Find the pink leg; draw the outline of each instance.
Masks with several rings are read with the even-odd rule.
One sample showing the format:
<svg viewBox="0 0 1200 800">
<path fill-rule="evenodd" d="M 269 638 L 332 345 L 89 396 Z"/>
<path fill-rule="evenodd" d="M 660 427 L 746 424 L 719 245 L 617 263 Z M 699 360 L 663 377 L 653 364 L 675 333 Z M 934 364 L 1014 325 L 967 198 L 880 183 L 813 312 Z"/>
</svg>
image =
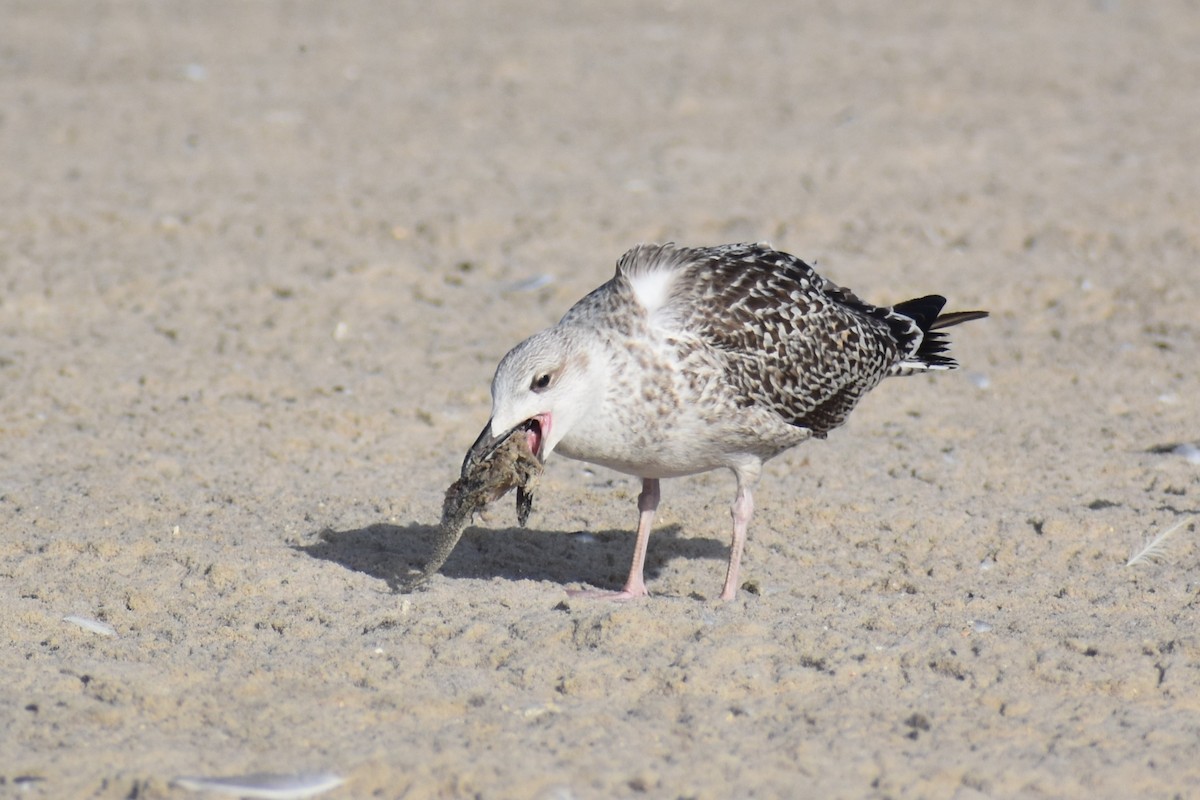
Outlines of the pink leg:
<svg viewBox="0 0 1200 800">
<path fill-rule="evenodd" d="M 743 481 L 739 474 L 737 494 L 731 510 L 733 522 L 733 533 L 730 556 L 725 582 L 720 596 L 721 600 L 732 600 L 736 595 L 741 558 L 746 539 L 748 527 L 754 508 L 751 490 Z"/>
<path fill-rule="evenodd" d="M 643 488 L 638 500 L 638 507 L 640 513 L 633 558 L 629 574 L 624 587 L 620 592 L 596 590 L 569 591 L 568 595 L 610 600 L 625 600 L 648 596 L 643 577 L 645 557 L 653 519 L 660 499 L 660 490 L 659 479 L 643 479 Z"/>
</svg>

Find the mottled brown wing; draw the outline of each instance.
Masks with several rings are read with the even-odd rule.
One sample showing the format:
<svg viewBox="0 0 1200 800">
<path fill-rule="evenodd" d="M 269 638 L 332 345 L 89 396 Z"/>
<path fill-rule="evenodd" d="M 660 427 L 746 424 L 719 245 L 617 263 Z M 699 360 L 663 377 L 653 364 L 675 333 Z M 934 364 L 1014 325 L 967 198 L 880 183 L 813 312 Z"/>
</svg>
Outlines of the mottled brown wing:
<svg viewBox="0 0 1200 800">
<path fill-rule="evenodd" d="M 793 425 L 810 429 L 819 437 L 841 424 L 862 396 L 877 384 L 908 347 L 890 311 L 865 304 L 848 291 L 825 280 L 799 258 L 759 245 L 733 245 L 694 250 L 695 258 L 676 283 L 672 305 L 683 330 L 690 330 L 719 354 L 727 379 L 740 393 L 746 406 L 760 404 Z"/>
</svg>

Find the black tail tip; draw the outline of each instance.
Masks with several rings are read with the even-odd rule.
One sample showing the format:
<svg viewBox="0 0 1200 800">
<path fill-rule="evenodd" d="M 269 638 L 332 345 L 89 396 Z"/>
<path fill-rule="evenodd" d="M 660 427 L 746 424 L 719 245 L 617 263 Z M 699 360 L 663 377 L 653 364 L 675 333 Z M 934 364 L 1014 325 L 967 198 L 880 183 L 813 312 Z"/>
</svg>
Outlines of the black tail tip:
<svg viewBox="0 0 1200 800">
<path fill-rule="evenodd" d="M 922 331 L 929 331 L 937 319 L 940 312 L 947 302 L 945 297 L 938 295 L 928 295 L 922 297 L 909 300 L 896 304 L 893 308 L 895 312 L 914 320 Z"/>
</svg>

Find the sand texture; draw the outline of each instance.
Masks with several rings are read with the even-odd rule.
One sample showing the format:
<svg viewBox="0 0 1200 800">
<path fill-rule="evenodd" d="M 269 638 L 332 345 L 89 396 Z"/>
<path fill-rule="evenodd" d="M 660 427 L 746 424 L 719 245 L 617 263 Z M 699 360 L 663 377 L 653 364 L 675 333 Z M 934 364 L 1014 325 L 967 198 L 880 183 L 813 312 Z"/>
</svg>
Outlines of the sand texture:
<svg viewBox="0 0 1200 800">
<path fill-rule="evenodd" d="M 198 796 L 170 782 L 180 776 L 329 773 L 345 779 L 327 798 L 1061 798 L 1196 797 L 1200 786 L 1200 521 L 1177 530 L 1160 560 L 1125 566 L 1142 541 L 1200 511 L 1200 12 L 1194 2 L 953 3 L 409 2 L 0 0 L 0 632 L 0 797 L 148 799 Z M 638 480 L 556 457 L 547 464 L 528 529 L 516 527 L 511 495 L 474 521 L 439 574 L 410 596 L 389 587 L 432 553 L 443 495 L 489 414 L 489 379 L 500 356 L 610 276 L 616 259 L 633 243 L 670 240 L 689 245 L 768 239 L 874 303 L 942 292 L 953 309 L 988 308 L 993 317 L 950 330 L 960 372 L 885 381 L 827 441 L 806 443 L 765 466 L 736 601 L 720 603 L 735 483 L 727 472 L 666 481 L 647 564 L 648 601 L 617 605 L 568 597 L 568 588 L 621 586 L 632 553 Z"/>
</svg>

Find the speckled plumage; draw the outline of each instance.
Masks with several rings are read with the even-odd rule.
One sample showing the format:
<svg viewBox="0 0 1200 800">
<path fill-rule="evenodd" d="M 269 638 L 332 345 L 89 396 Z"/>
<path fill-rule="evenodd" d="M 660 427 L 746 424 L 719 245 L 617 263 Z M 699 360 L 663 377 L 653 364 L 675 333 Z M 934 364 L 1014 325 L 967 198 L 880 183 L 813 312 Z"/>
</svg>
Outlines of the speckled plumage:
<svg viewBox="0 0 1200 800">
<path fill-rule="evenodd" d="M 939 316 L 945 298 L 930 295 L 890 307 L 875 307 L 822 277 L 800 259 L 761 244 L 735 244 L 703 249 L 641 244 L 622 256 L 612 279 L 577 302 L 556 325 L 516 346 L 502 361 L 493 380 L 492 437 L 517 425 L 534 424 L 535 451 L 543 458 L 553 451 L 640 477 L 644 480 L 635 565 L 622 596 L 645 595 L 640 564 L 658 496 L 658 479 L 728 467 L 738 479 L 734 510 L 734 546 L 722 597 L 731 598 L 736 590 L 737 564 L 752 508 L 750 493 L 764 461 L 812 436 L 821 438 L 842 423 L 864 394 L 887 376 L 953 368 L 940 328 L 986 315 L 981 311 Z"/>
</svg>

